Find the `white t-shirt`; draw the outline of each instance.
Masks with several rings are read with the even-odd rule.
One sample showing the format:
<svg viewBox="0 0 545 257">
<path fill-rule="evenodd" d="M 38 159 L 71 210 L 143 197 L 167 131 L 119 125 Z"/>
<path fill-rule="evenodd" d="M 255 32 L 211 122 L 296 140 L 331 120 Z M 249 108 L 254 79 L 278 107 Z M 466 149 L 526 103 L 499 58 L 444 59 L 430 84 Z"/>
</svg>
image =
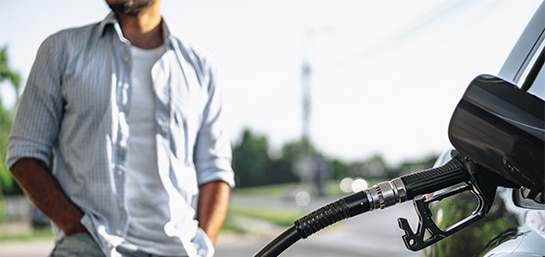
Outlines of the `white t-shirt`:
<svg viewBox="0 0 545 257">
<path fill-rule="evenodd" d="M 155 49 L 147 50 L 131 47 L 132 62 L 131 85 L 132 102 L 130 103 L 129 122 L 128 166 L 126 190 L 127 208 L 129 212 L 129 227 L 126 240 L 145 252 L 160 255 L 170 255 L 184 251 L 183 245 L 179 238 L 168 236 L 164 230 L 164 226 L 171 219 L 168 206 L 169 202 L 169 197 L 162 184 L 157 165 L 156 146 L 156 131 L 154 119 L 155 113 L 155 97 L 151 75 L 151 68 L 164 52 L 166 48 L 162 46 Z"/>
</svg>

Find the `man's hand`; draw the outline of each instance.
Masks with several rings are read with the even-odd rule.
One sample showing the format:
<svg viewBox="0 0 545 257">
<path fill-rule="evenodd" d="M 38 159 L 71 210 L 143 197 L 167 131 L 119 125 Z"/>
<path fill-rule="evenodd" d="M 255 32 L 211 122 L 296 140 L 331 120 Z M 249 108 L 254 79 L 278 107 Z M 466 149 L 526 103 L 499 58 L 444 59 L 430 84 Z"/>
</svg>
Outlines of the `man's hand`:
<svg viewBox="0 0 545 257">
<path fill-rule="evenodd" d="M 76 205 L 71 202 L 62 189 L 55 178 L 42 162 L 37 159 L 22 159 L 15 163 L 10 169 L 15 179 L 33 204 L 49 219 L 56 225 L 67 235 L 79 233 L 87 233 L 86 229 L 80 222 L 83 216 L 82 212 Z"/>
</svg>

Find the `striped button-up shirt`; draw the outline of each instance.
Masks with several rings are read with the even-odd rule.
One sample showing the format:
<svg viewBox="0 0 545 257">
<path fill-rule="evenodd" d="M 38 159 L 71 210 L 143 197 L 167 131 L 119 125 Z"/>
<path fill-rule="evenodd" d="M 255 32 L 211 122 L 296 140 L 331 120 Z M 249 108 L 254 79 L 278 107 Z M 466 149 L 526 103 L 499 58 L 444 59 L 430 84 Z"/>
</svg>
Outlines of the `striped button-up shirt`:
<svg viewBox="0 0 545 257">
<path fill-rule="evenodd" d="M 116 255 L 115 246 L 123 242 L 130 220 L 126 205 L 125 187 L 127 167 L 127 148 L 129 137 L 128 113 L 131 102 L 131 64 L 130 43 L 123 37 L 119 24 L 114 15 L 110 14 L 101 22 L 78 28 L 63 30 L 47 38 L 40 47 L 29 77 L 17 111 L 8 144 L 7 164 L 9 168 L 21 158 L 36 158 L 47 164 L 53 159 L 53 174 L 71 200 L 83 210 L 84 216 L 82 222 L 101 246 L 107 256 Z M 171 214 L 178 217 L 170 217 L 171 229 L 177 229 L 188 256 L 196 256 L 191 241 L 197 242 L 199 234 L 193 208 L 199 185 L 216 180 L 224 181 L 234 187 L 234 176 L 231 166 L 231 148 L 229 136 L 223 123 L 221 94 L 216 85 L 213 69 L 208 61 L 169 32 L 168 26 L 163 22 L 163 32 L 166 51 L 153 66 L 152 75 L 155 107 L 156 149 L 150 149 L 150 154 L 156 154 L 161 181 L 169 197 L 177 200 L 179 205 L 169 205 Z M 61 238 L 62 234 L 57 230 L 57 236 Z M 153 198 L 157 196 L 141 196 Z"/>
</svg>

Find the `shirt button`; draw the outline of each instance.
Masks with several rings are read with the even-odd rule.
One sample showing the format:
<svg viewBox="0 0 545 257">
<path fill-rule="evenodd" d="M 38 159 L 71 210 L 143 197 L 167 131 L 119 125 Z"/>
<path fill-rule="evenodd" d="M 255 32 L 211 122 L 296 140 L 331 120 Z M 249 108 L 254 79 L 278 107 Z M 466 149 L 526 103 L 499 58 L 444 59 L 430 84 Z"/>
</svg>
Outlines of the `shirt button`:
<svg viewBox="0 0 545 257">
<path fill-rule="evenodd" d="M 131 59 L 127 56 L 125 56 L 123 59 L 124 62 L 127 62 Z"/>
<path fill-rule="evenodd" d="M 113 247 L 111 243 L 106 243 L 106 248 L 108 248 L 108 249 Z"/>
<path fill-rule="evenodd" d="M 121 230 L 117 230 L 116 233 L 119 237 L 120 236 L 122 235 L 122 231 Z"/>
<path fill-rule="evenodd" d="M 117 175 L 121 177 L 122 175 L 123 177 L 123 172 L 120 168 L 119 170 L 118 168 Z"/>
</svg>

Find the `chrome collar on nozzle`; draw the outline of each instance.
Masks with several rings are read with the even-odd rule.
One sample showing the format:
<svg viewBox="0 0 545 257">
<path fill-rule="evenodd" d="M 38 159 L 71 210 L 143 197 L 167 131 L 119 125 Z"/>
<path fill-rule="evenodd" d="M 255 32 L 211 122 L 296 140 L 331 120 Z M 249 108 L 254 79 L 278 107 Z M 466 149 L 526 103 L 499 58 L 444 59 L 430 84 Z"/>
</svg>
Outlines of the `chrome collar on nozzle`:
<svg viewBox="0 0 545 257">
<path fill-rule="evenodd" d="M 375 185 L 370 188 L 363 190 L 367 196 L 371 210 L 382 209 L 396 204 L 401 203 L 407 200 L 407 195 L 403 181 L 399 178 L 397 178 L 392 180 L 380 183 Z"/>
</svg>

